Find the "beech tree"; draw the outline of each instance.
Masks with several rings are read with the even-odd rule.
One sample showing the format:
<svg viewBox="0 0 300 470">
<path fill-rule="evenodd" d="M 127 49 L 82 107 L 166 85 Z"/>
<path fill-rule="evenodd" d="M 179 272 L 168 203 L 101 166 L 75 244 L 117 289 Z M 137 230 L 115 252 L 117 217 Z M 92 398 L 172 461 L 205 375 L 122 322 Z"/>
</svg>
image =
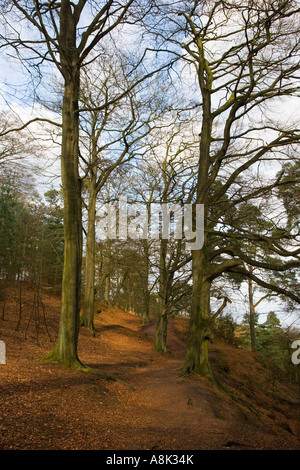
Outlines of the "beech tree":
<svg viewBox="0 0 300 470">
<path fill-rule="evenodd" d="M 150 186 L 150 204 L 156 205 L 162 216 L 162 225 L 157 243 L 158 256 L 156 258 L 158 278 L 158 314 L 155 338 L 155 349 L 163 353 L 167 353 L 167 336 L 168 318 L 174 309 L 174 305 L 181 295 L 184 283 L 180 281 L 188 282 L 189 272 L 182 274 L 190 259 L 190 254 L 186 252 L 182 219 L 179 219 L 181 226 L 179 231 L 177 216 L 183 211 L 183 202 L 189 203 L 192 198 L 194 173 L 194 151 L 198 144 L 196 137 L 191 134 L 192 124 L 188 122 L 186 126 L 176 123 L 159 133 L 157 145 L 152 146 L 149 160 L 146 171 Z M 183 128 L 185 133 L 185 138 L 182 138 Z M 151 219 L 155 214 L 149 214 Z M 170 211 L 168 215 L 166 210 Z"/>
<path fill-rule="evenodd" d="M 64 265 L 62 287 L 61 315 L 57 341 L 53 350 L 46 358 L 61 362 L 70 366 L 83 367 L 77 353 L 77 346 L 79 326 L 79 309 L 81 278 L 82 244 L 82 232 L 81 181 L 79 173 L 79 118 L 80 72 L 85 63 L 95 58 L 96 46 L 124 21 L 135 1 L 131 0 L 124 2 L 113 0 L 98 2 L 96 9 L 94 2 L 85 0 L 74 2 L 67 0 L 47 2 L 29 0 L 21 1 L 14 0 L 6 1 L 2 0 L 0 4 L 2 16 L 3 29 L 1 35 L 1 47 L 13 49 L 24 65 L 32 70 L 37 70 L 42 76 L 47 63 L 58 71 L 63 80 L 62 131 L 61 156 L 61 170 L 64 204 Z"/>
<path fill-rule="evenodd" d="M 101 60 L 96 60 L 91 67 L 85 69 L 83 73 L 81 102 L 86 108 L 91 107 L 81 114 L 81 139 L 83 143 L 81 153 L 81 163 L 88 194 L 87 210 L 88 214 L 86 242 L 86 254 L 85 285 L 81 325 L 90 328 L 95 335 L 93 320 L 94 311 L 95 255 L 95 229 L 97 196 L 108 180 L 113 178 L 120 168 L 135 158 L 143 158 L 147 148 L 145 140 L 147 136 L 152 130 L 156 119 L 163 111 L 165 98 L 162 92 L 158 93 L 157 88 L 165 89 L 166 83 L 162 86 L 157 77 L 149 78 L 149 73 L 141 73 L 137 65 L 128 66 L 125 56 L 115 48 L 109 51 L 102 50 Z M 97 103 L 102 102 L 101 110 L 97 110 Z M 144 90 L 146 86 L 146 97 Z"/>
<path fill-rule="evenodd" d="M 195 82 L 190 84 L 199 90 L 200 142 L 195 203 L 205 205 L 205 238 L 203 248 L 192 252 L 193 289 L 191 314 L 184 369 L 188 373 L 194 371 L 214 380 L 208 356 L 208 347 L 211 336 L 210 326 L 228 302 L 227 297 L 215 312 L 210 311 L 211 285 L 226 272 L 238 273 L 262 286 L 290 296 L 299 302 L 300 298 L 291 291 L 264 281 L 249 271 L 244 264 L 281 272 L 299 265 L 298 250 L 294 247 L 286 248 L 285 239 L 275 225 L 271 231 L 262 229 L 253 231 L 242 229 L 234 234 L 228 232 L 229 217 L 232 210 L 245 201 L 254 201 L 269 193 L 282 182 L 282 174 L 276 177 L 273 167 L 289 159 L 300 139 L 299 126 L 288 119 L 284 121 L 272 114 L 272 109 L 282 109 L 285 103 L 291 104 L 299 95 L 299 5 L 292 0 L 278 1 L 251 0 L 242 3 L 234 1 L 177 2 L 173 5 L 157 4 L 158 15 L 153 22 L 151 31 L 168 50 L 169 54 L 180 55 L 185 64 L 194 72 Z M 238 246 L 246 238 L 253 244 L 263 242 L 273 255 L 267 262 L 262 253 L 248 257 Z"/>
</svg>

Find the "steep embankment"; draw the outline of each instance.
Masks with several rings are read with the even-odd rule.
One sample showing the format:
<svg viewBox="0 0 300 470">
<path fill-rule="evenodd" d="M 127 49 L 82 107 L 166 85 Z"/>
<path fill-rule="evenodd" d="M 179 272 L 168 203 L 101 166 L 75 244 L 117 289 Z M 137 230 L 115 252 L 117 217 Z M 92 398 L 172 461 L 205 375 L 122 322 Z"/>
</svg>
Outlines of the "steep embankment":
<svg viewBox="0 0 300 470">
<path fill-rule="evenodd" d="M 42 308 L 32 316 L 31 295 L 30 291 L 23 293 L 24 305 L 19 331 L 14 331 L 18 321 L 17 304 L 13 294 L 5 309 L 5 321 L 0 320 L 0 339 L 5 341 L 7 349 L 7 365 L 0 365 L 0 449 L 132 449 L 173 449 L 300 449 L 299 428 L 299 387 L 276 381 L 251 352 L 237 349 L 224 344 L 212 344 L 211 359 L 217 376 L 233 394 L 235 400 L 218 390 L 203 377 L 184 377 L 180 375 L 184 354 L 184 341 L 187 324 L 185 320 L 170 320 L 169 335 L 169 355 L 164 357 L 153 349 L 154 323 L 142 327 L 139 317 L 116 308 L 104 308 L 100 314 L 96 314 L 95 324 L 98 335 L 94 338 L 86 329 L 81 329 L 79 339 L 79 356 L 83 362 L 118 380 L 108 380 L 93 374 L 63 368 L 56 364 L 37 360 L 52 347 L 56 332 L 59 312 L 59 299 L 43 296 L 45 315 Z"/>
</svg>

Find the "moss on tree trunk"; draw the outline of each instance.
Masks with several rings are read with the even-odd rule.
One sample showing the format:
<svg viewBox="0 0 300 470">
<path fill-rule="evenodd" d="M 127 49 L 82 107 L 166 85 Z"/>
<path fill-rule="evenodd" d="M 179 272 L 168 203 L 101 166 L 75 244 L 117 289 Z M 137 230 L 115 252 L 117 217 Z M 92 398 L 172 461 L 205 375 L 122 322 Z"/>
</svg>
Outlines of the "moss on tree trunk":
<svg viewBox="0 0 300 470">
<path fill-rule="evenodd" d="M 64 90 L 62 116 L 62 132 L 61 165 L 64 206 L 64 262 L 62 287 L 61 311 L 58 335 L 54 350 L 45 358 L 60 362 L 70 366 L 76 366 L 81 367 L 81 363 L 78 358 L 77 350 L 79 327 L 80 294 L 81 284 L 82 236 L 81 184 L 78 171 L 79 163 L 79 127 L 78 104 L 80 80 L 79 71 L 80 69 L 76 46 L 76 22 L 69 2 L 62 2 L 60 32 L 61 53 L 60 57 L 62 70 L 64 78 Z"/>
<path fill-rule="evenodd" d="M 168 352 L 166 343 L 167 339 L 167 333 L 168 319 L 167 315 L 165 311 L 161 311 L 159 315 L 157 322 L 155 340 L 155 349 L 160 352 L 164 354 Z"/>
<path fill-rule="evenodd" d="M 213 374 L 209 360 L 208 349 L 211 336 L 210 325 L 210 294 L 211 282 L 205 279 L 206 264 L 205 257 L 205 249 L 193 251 L 193 289 L 191 313 L 188 336 L 186 347 L 186 356 L 184 366 L 185 373 L 195 372 L 208 378 L 214 380 Z"/>
</svg>

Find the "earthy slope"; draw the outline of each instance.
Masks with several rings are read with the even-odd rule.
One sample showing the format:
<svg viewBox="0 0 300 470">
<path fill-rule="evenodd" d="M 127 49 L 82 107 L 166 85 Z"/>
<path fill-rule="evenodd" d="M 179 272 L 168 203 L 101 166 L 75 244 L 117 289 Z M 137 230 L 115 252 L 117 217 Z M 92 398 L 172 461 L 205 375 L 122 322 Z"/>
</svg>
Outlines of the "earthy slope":
<svg viewBox="0 0 300 470">
<path fill-rule="evenodd" d="M 64 368 L 56 364 L 37 360 L 51 349 L 56 332 L 59 312 L 59 299 L 43 295 L 47 332 L 42 309 L 30 318 L 32 291 L 23 292 L 24 307 L 19 331 L 14 331 L 18 320 L 17 292 L 11 291 L 11 300 L 5 304 L 5 321 L 0 320 L 0 339 L 5 341 L 7 349 L 7 365 L 0 365 L 0 449 L 52 450 L 73 449 L 141 450 L 146 449 L 166 450 L 227 449 L 300 449 L 299 418 L 299 387 L 288 383 L 276 382 L 253 354 L 224 344 L 212 344 L 211 357 L 214 368 L 220 380 L 234 395 L 235 401 L 201 377 L 184 378 L 180 375 L 184 354 L 184 340 L 187 324 L 185 320 L 171 321 L 169 329 L 169 356 L 163 356 L 153 349 L 154 324 L 142 326 L 139 317 L 116 308 L 107 308 L 96 314 L 95 324 L 98 335 L 94 339 L 88 330 L 81 329 L 79 340 L 79 356 L 83 362 L 119 380 L 115 382 L 93 374 Z"/>
</svg>

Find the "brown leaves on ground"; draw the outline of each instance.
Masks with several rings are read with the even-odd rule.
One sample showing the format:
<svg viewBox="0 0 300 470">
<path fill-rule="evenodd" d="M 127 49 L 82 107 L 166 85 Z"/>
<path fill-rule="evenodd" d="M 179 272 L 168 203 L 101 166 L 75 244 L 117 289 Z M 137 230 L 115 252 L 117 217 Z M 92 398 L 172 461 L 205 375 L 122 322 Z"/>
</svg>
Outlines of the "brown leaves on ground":
<svg viewBox="0 0 300 470">
<path fill-rule="evenodd" d="M 4 320 L 0 320 L 0 339 L 7 344 L 7 364 L 0 366 L 0 449 L 5 450 L 70 450 L 185 450 L 246 449 L 300 449 L 299 418 L 299 386 L 273 379 L 256 354 L 219 343 L 211 345 L 211 360 L 216 375 L 232 396 L 222 392 L 205 379 L 197 376 L 185 377 L 180 374 L 185 352 L 184 340 L 187 326 L 185 319 L 170 320 L 168 346 L 171 354 L 164 356 L 153 349 L 155 322 L 142 326 L 139 317 L 119 309 L 96 305 L 96 311 L 102 308 L 101 313 L 95 313 L 96 338 L 86 329 L 81 329 L 79 337 L 79 357 L 84 364 L 92 367 L 111 378 L 62 367 L 55 363 L 39 361 L 41 357 L 52 349 L 57 330 L 60 303 L 59 299 L 46 294 L 42 296 L 45 311 L 32 309 L 30 289 L 24 292 L 20 328 L 16 331 L 19 312 L 17 292 L 12 290 L 10 300 L 5 303 Z"/>
</svg>

